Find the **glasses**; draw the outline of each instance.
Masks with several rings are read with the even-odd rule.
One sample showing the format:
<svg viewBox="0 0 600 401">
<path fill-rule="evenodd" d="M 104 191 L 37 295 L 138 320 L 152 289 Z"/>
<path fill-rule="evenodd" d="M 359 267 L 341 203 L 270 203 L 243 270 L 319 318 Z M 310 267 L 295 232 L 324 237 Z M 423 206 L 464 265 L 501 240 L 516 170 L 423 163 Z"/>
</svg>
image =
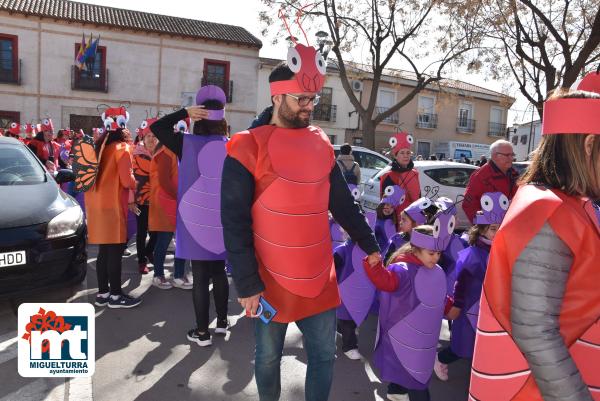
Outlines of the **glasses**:
<svg viewBox="0 0 600 401">
<path fill-rule="evenodd" d="M 311 97 L 305 96 L 297 96 L 289 94 L 284 94 L 287 96 L 294 98 L 297 102 L 300 107 L 304 107 L 310 104 L 311 102 L 315 107 L 319 102 L 320 98 L 319 94 Z"/>
<path fill-rule="evenodd" d="M 497 154 L 507 157 L 514 157 L 517 155 L 514 153 L 510 153 L 494 152 Z"/>
</svg>

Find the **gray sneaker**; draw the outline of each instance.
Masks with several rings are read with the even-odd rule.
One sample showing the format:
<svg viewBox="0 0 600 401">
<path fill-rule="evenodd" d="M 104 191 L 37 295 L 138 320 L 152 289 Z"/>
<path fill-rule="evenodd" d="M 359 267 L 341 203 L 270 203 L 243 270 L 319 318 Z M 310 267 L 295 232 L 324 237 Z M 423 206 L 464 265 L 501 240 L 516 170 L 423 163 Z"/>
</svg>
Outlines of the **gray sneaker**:
<svg viewBox="0 0 600 401">
<path fill-rule="evenodd" d="M 164 277 L 161 277 L 157 276 L 153 278 L 152 284 L 157 287 L 161 289 L 171 289 L 173 286 L 171 282 L 169 281 Z"/>
</svg>

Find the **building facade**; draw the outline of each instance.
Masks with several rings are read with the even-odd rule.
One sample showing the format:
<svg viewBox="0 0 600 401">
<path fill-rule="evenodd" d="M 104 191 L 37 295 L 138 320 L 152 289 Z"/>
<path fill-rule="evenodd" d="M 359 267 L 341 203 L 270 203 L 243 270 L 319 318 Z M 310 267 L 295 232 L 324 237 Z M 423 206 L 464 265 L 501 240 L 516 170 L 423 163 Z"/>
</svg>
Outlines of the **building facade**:
<svg viewBox="0 0 600 401">
<path fill-rule="evenodd" d="M 515 157 L 517 161 L 522 161 L 529 160 L 530 153 L 537 148 L 541 139 L 541 120 L 536 120 L 534 121 L 513 126 L 508 130 L 511 132 L 510 139 L 513 146 L 513 151 L 516 155 Z"/>
<path fill-rule="evenodd" d="M 201 85 L 209 83 L 221 86 L 228 95 L 226 118 L 232 132 L 245 128 L 255 114 L 258 64 L 258 54 L 262 45 L 260 40 L 239 27 L 61 0 L 42 0 L 33 2 L 24 0 L 0 0 L 0 124 L 4 126 L 11 121 L 19 121 L 22 125 L 49 117 L 53 119 L 55 130 L 59 128 L 84 129 L 100 126 L 99 111 L 105 105 L 112 106 L 127 105 L 130 116 L 129 128 L 138 127 L 142 119 L 192 104 L 196 92 Z M 94 39 L 100 36 L 99 47 L 92 65 L 86 70 L 80 70 L 75 64 L 75 58 L 84 34 L 87 42 L 91 33 Z"/>
</svg>

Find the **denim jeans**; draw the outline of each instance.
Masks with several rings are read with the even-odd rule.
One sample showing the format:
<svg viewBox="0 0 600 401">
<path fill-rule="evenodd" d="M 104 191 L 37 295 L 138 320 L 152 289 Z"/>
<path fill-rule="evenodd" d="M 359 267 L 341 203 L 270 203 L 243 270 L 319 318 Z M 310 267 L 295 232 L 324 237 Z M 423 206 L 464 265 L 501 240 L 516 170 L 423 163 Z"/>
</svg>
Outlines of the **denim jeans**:
<svg viewBox="0 0 600 401">
<path fill-rule="evenodd" d="M 303 342 L 308 358 L 307 370 L 305 384 L 305 401 L 324 401 L 328 399 L 333 377 L 333 370 L 336 348 L 335 340 L 336 324 L 335 308 L 294 322 L 303 334 Z M 255 375 L 260 401 L 276 401 L 280 399 L 281 387 L 280 366 L 286 332 L 288 324 L 271 321 L 269 324 L 264 324 L 260 319 L 256 319 L 255 326 L 256 347 L 255 354 Z"/>
<path fill-rule="evenodd" d="M 164 263 L 168 247 L 173 237 L 174 233 L 172 232 L 156 232 L 156 241 L 154 251 L 154 277 L 164 277 Z M 185 259 L 175 258 L 174 265 L 174 269 L 173 278 L 183 278 L 185 270 Z"/>
</svg>

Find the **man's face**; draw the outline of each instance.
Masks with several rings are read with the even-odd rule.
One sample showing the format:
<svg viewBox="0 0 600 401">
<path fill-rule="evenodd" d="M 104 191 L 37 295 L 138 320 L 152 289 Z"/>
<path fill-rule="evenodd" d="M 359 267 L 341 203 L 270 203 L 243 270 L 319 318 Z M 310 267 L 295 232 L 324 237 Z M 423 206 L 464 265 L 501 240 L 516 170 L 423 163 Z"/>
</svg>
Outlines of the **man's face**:
<svg viewBox="0 0 600 401">
<path fill-rule="evenodd" d="M 310 123 L 310 117 L 314 108 L 313 99 L 317 94 L 309 92 L 304 92 L 304 93 L 284 95 L 280 95 L 280 102 L 278 112 L 278 116 L 282 124 L 289 128 L 306 128 Z"/>
<path fill-rule="evenodd" d="M 503 144 L 498 147 L 495 152 L 491 155 L 493 161 L 498 167 L 501 171 L 505 172 L 509 170 L 512 166 L 513 159 L 514 155 L 512 145 L 507 144 Z"/>
</svg>

